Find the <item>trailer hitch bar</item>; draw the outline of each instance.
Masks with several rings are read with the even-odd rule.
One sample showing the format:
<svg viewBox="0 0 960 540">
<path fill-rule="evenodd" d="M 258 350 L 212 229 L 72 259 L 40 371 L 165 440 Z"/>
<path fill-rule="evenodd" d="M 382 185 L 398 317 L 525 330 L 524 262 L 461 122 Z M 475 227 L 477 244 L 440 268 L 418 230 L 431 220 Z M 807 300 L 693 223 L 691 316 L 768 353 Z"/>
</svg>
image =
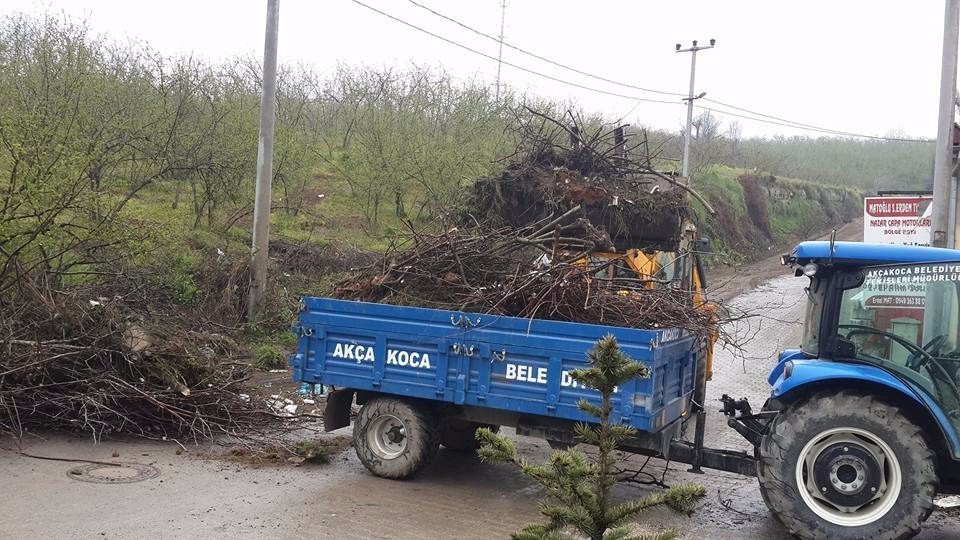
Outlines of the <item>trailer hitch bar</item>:
<svg viewBox="0 0 960 540">
<path fill-rule="evenodd" d="M 719 410 L 728 418 L 727 423 L 754 446 L 759 448 L 762 437 L 767 431 L 771 420 L 777 415 L 777 411 L 764 411 L 754 414 L 747 398 L 737 400 L 724 393 L 720 399 L 724 406 Z"/>
</svg>

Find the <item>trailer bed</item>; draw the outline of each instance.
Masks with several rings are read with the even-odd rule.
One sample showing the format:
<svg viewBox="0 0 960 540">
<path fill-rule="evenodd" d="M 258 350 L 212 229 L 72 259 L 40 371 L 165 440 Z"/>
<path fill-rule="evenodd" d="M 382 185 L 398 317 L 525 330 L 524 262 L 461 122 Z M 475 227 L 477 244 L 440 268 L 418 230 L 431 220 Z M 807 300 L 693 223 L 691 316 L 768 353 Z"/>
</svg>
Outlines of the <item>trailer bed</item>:
<svg viewBox="0 0 960 540">
<path fill-rule="evenodd" d="M 298 351 L 291 359 L 294 380 L 344 388 L 571 421 L 593 421 L 576 406 L 580 399 L 599 401 L 599 393 L 579 386 L 570 376 L 570 371 L 587 366 L 586 354 L 604 335 L 613 334 L 626 354 L 650 367 L 650 378 L 630 381 L 614 394 L 614 421 L 628 424 L 644 432 L 657 432 L 689 413 L 701 348 L 695 337 L 676 329 L 638 329 L 377 304 L 307 296 L 295 331 L 299 336 Z"/>
</svg>

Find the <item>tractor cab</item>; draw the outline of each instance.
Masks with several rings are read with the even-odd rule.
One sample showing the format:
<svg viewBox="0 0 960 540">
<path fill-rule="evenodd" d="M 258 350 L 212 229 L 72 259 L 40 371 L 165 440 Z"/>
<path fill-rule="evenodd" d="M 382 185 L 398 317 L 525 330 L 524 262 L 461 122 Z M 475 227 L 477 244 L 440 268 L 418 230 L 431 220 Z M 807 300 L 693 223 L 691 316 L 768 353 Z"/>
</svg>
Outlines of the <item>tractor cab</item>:
<svg viewBox="0 0 960 540">
<path fill-rule="evenodd" d="M 960 288 L 960 253 L 953 250 L 926 247 L 845 243 L 809 242 L 800 244 L 786 262 L 795 266 L 796 272 L 809 278 L 810 282 L 806 290 L 808 299 L 800 351 L 804 357 L 825 359 L 875 366 L 924 393 L 941 407 L 955 430 L 960 430 Z"/>
</svg>

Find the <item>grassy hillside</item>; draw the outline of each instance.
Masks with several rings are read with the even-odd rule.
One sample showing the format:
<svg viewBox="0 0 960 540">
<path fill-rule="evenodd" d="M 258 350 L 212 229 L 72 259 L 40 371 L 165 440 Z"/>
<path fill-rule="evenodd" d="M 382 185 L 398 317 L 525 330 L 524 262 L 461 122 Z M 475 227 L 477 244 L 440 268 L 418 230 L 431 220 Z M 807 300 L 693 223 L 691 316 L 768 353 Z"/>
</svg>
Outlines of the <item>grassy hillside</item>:
<svg viewBox="0 0 960 540">
<path fill-rule="evenodd" d="M 744 170 L 725 166 L 714 166 L 699 177 L 693 187 L 707 199 L 718 213 L 713 217 L 695 202 L 693 208 L 700 234 L 711 238 L 717 263 L 742 263 L 766 255 L 769 249 L 820 234 L 857 216 L 861 210 L 862 195 L 858 190 L 787 178 L 755 175 Z M 364 217 L 365 197 L 334 171 L 318 169 L 305 185 L 303 203 L 294 211 L 285 209 L 281 195 L 275 192 L 271 229 L 276 251 L 273 255 L 278 272 L 306 276 L 290 285 L 305 293 L 320 294 L 352 265 L 369 261 L 368 252 L 382 252 L 406 226 L 393 212 L 383 212 L 375 224 Z M 177 255 L 169 259 L 169 287 L 182 297 L 197 286 L 190 283 L 190 273 L 202 266 L 204 254 L 218 249 L 241 257 L 249 248 L 250 215 L 228 216 L 214 226 L 195 228 L 193 212 L 184 208 L 171 209 L 169 194 L 155 191 L 143 193 L 128 205 L 128 214 L 162 234 L 168 244 L 179 247 Z M 422 196 L 414 190 L 403 195 L 408 205 Z M 429 217 L 413 222 L 424 228 L 430 228 L 433 222 Z"/>
<path fill-rule="evenodd" d="M 745 170 L 724 166 L 714 166 L 699 176 L 693 186 L 710 202 L 717 214 L 713 217 L 698 203 L 693 204 L 700 234 L 711 238 L 716 255 L 715 262 L 726 263 L 742 263 L 765 255 L 769 249 L 814 236 L 857 217 L 862 210 L 862 192 L 856 189 L 794 179 L 749 173 Z"/>
</svg>

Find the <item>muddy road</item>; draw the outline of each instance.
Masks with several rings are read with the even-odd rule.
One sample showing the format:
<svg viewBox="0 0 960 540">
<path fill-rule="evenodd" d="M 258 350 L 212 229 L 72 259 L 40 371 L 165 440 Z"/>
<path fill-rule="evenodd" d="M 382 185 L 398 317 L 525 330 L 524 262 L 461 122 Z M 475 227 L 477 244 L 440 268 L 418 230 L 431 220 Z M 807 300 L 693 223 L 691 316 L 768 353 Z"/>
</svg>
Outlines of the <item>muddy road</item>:
<svg viewBox="0 0 960 540">
<path fill-rule="evenodd" d="M 88 475 L 75 473 L 80 462 L 40 459 L 13 452 L 14 440 L 0 440 L 0 538 L 276 538 L 397 539 L 504 538 L 526 523 L 538 520 L 537 502 L 542 492 L 508 466 L 482 463 L 475 457 L 442 450 L 435 463 L 418 478 L 402 482 L 379 479 L 368 474 L 350 449 L 338 455 L 330 465 L 258 467 L 199 456 L 210 449 L 187 446 L 183 453 L 176 444 L 136 440 L 100 442 L 60 435 L 24 438 L 22 450 L 34 456 L 72 460 L 116 461 L 146 465 L 156 476 L 130 483 L 134 469 L 113 469 Z M 742 321 L 731 330 L 746 340 L 742 350 L 717 350 L 714 379 L 709 387 L 708 444 L 715 447 L 746 449 L 749 445 L 727 426 L 714 401 L 723 393 L 746 397 L 759 406 L 767 392 L 765 378 L 778 350 L 799 343 L 804 280 L 783 275 L 783 269 L 766 261 L 738 274 L 736 293 L 726 293 L 733 308 L 761 312 L 763 316 Z M 703 484 L 709 493 L 690 519 L 659 508 L 647 514 L 648 533 L 672 526 L 681 531 L 681 538 L 735 540 L 789 538 L 764 507 L 754 479 L 716 472 L 699 475 L 686 472 L 687 465 L 644 459 L 630 455 L 625 466 L 643 471 L 638 480 L 661 480 L 667 484 L 694 482 Z M 960 538 L 960 514 L 936 510 L 919 538 L 926 540 Z M 531 459 L 544 459 L 551 451 L 543 441 L 517 436 L 519 449 Z M 657 488 L 637 483 L 617 486 L 618 498 L 636 497 Z"/>
</svg>

